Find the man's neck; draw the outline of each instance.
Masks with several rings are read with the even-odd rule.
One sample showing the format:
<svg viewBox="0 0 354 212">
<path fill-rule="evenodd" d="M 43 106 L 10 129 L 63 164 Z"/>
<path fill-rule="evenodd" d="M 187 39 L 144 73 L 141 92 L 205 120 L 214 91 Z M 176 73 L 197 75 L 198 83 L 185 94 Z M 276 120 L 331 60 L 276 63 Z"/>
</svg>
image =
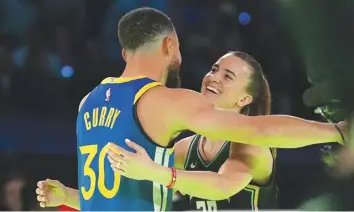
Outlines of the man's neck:
<svg viewBox="0 0 354 212">
<path fill-rule="evenodd" d="M 123 73 L 120 77 L 130 77 L 141 76 L 145 76 L 154 80 L 164 83 L 163 68 L 161 64 L 161 61 L 157 60 L 157 58 L 152 55 L 131 55 L 127 63 Z"/>
</svg>

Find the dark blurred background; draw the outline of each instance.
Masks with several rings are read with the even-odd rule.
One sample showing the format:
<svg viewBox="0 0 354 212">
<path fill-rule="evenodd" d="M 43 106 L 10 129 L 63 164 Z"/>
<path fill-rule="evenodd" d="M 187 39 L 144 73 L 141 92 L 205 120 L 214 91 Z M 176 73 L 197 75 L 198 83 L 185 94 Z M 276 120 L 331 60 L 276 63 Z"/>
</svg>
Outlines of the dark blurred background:
<svg viewBox="0 0 354 212">
<path fill-rule="evenodd" d="M 0 195 L 1 208 L 5 210 L 37 210 L 36 196 L 34 192 L 37 181 L 48 177 L 59 180 L 68 186 L 77 187 L 75 118 L 80 100 L 85 95 L 106 76 L 119 76 L 124 68 L 124 62 L 121 57 L 121 49 L 117 40 L 117 23 L 120 17 L 130 10 L 143 6 L 149 6 L 163 11 L 169 15 L 175 24 L 180 40 L 183 59 L 182 70 L 182 85 L 187 88 L 199 91 L 203 76 L 208 72 L 212 64 L 222 55 L 231 50 L 243 51 L 252 55 L 261 63 L 270 83 L 273 96 L 273 114 L 289 114 L 309 119 L 320 120 L 303 102 L 302 94 L 309 86 L 306 75 L 307 65 L 292 25 L 299 27 L 287 14 L 287 8 L 292 6 L 293 0 L 127 0 L 0 0 L 0 164 L 2 188 Z M 277 182 L 280 190 L 279 197 L 279 207 L 283 209 L 296 209 L 306 200 L 316 196 L 320 192 L 331 186 L 321 159 L 321 149 L 323 144 L 295 150 L 279 150 L 277 162 Z M 313 7 L 321 6 L 321 1 L 317 1 Z M 344 196 L 351 197 L 351 193 L 347 191 Z"/>
</svg>

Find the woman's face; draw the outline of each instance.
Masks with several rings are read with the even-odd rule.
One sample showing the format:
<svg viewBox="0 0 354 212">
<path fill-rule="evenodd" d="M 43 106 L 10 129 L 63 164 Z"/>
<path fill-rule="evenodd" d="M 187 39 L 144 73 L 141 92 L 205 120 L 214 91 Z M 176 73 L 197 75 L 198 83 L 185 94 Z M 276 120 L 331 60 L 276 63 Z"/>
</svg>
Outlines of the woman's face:
<svg viewBox="0 0 354 212">
<path fill-rule="evenodd" d="M 253 101 L 252 96 L 247 93 L 246 89 L 250 81 L 250 76 L 252 75 L 252 71 L 249 65 L 242 59 L 238 57 L 233 55 L 232 53 L 228 53 L 220 58 L 212 67 L 209 73 L 207 73 L 203 80 L 202 84 L 201 93 L 205 96 L 211 99 L 216 107 L 224 109 L 237 109 L 239 110 L 246 105 L 250 104 Z"/>
</svg>

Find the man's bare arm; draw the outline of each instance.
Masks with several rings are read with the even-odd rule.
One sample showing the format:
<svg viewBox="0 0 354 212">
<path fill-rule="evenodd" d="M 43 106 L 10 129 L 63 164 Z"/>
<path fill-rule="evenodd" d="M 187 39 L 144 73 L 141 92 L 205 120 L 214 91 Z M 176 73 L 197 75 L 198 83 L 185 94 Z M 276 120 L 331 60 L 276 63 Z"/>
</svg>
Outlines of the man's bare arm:
<svg viewBox="0 0 354 212">
<path fill-rule="evenodd" d="M 269 147 L 286 148 L 296 148 L 314 144 L 323 143 L 336 142 L 341 141 L 341 137 L 337 130 L 330 124 L 312 121 L 307 120 L 291 116 L 281 115 L 271 115 L 250 117 L 223 110 L 214 109 L 214 107 L 208 99 L 197 93 L 189 90 L 179 89 L 165 89 L 160 95 L 162 106 L 158 108 L 161 114 L 169 114 L 166 118 L 168 123 L 173 126 L 174 131 L 180 131 L 188 129 L 211 139 L 219 139 L 228 140 L 240 143 Z"/>
<path fill-rule="evenodd" d="M 68 206 L 77 210 L 80 210 L 80 200 L 79 191 L 76 189 L 71 188 L 67 187 L 66 188 L 66 192 L 67 192 L 64 204 L 67 206 Z"/>
<path fill-rule="evenodd" d="M 69 187 L 65 187 L 66 191 L 66 195 L 64 204 L 68 206 L 77 210 L 80 210 L 80 204 L 79 191 L 76 189 L 71 188 Z M 85 102 L 89 94 L 87 94 L 81 101 L 79 105 L 78 111 L 80 111 L 82 106 Z"/>
</svg>

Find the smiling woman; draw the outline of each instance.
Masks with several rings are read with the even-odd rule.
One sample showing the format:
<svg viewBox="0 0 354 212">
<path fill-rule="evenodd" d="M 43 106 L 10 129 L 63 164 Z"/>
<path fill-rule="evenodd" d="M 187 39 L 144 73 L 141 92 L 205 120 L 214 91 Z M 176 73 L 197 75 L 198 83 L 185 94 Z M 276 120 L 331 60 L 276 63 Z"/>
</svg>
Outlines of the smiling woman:
<svg viewBox="0 0 354 212">
<path fill-rule="evenodd" d="M 216 175 L 217 181 L 225 181 L 226 195 L 226 200 L 212 201 L 217 199 L 211 194 L 202 198 L 190 195 L 190 209 L 193 210 L 205 209 L 214 211 L 219 210 L 231 210 L 244 209 L 248 210 L 267 209 L 272 209 L 276 208 L 276 202 L 277 188 L 274 180 L 276 149 L 258 147 L 234 143 L 227 141 L 216 141 L 199 135 L 195 135 L 182 140 L 176 146 L 176 165 L 185 170 L 198 171 L 209 171 L 219 173 Z M 270 114 L 271 106 L 271 96 L 269 86 L 260 65 L 254 58 L 247 54 L 242 52 L 229 52 L 220 58 L 212 67 L 211 71 L 204 77 L 202 85 L 201 92 L 206 97 L 211 98 L 215 107 L 229 110 L 246 115 L 266 115 Z M 217 187 L 222 188 L 222 184 Z M 232 179 L 228 183 L 228 179 Z"/>
</svg>

